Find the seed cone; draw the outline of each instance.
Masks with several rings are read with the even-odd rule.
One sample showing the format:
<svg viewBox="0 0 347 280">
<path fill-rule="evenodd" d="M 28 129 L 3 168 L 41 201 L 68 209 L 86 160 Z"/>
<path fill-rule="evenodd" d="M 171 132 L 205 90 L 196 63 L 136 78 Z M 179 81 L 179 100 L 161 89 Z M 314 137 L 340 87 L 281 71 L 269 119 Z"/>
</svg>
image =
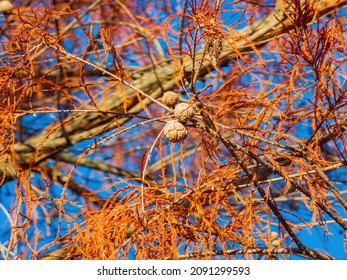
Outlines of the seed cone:
<svg viewBox="0 0 347 280">
<path fill-rule="evenodd" d="M 175 108 L 174 114 L 176 118 L 179 122 L 184 123 L 188 121 L 193 119 L 195 115 L 195 111 L 193 107 L 190 105 L 186 103 L 179 103 Z"/>
<path fill-rule="evenodd" d="M 188 132 L 184 125 L 176 120 L 171 120 L 173 121 L 169 121 L 165 126 L 163 132 L 166 138 L 171 142 L 179 142 L 183 140 L 187 137 L 188 133 Z"/>
</svg>

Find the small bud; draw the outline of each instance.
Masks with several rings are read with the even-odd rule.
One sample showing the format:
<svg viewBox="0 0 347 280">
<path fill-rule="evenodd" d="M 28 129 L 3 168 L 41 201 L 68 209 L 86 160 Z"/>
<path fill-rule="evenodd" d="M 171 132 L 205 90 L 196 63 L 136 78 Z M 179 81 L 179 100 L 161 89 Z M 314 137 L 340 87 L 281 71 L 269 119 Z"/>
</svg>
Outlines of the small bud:
<svg viewBox="0 0 347 280">
<path fill-rule="evenodd" d="M 190 105 L 186 103 L 179 103 L 175 108 L 174 114 L 177 120 L 180 122 L 184 123 L 188 121 L 193 119 L 195 115 L 195 111 L 193 107 Z"/>
<path fill-rule="evenodd" d="M 171 142 L 179 142 L 183 140 L 187 137 L 188 133 L 188 132 L 184 125 L 179 122 L 175 120 L 171 120 L 173 121 L 169 121 L 165 126 L 163 132 L 166 138 Z"/>
<path fill-rule="evenodd" d="M 179 95 L 176 93 L 172 91 L 166 91 L 168 92 L 164 92 L 162 99 L 163 104 L 169 107 L 174 107 L 177 103 L 179 99 Z"/>
<path fill-rule="evenodd" d="M 126 232 L 126 237 L 129 238 L 130 238 L 133 233 L 133 229 L 131 228 L 129 228 Z"/>
<path fill-rule="evenodd" d="M 277 247 L 277 248 L 281 246 L 281 243 L 279 239 L 275 239 L 277 240 L 273 240 L 271 244 L 273 245 L 271 246 Z"/>
<path fill-rule="evenodd" d="M 11 10 L 12 8 L 13 10 L 13 6 L 11 2 L 7 0 L 3 1 L 0 1 L 0 12 L 7 12 Z"/>
<path fill-rule="evenodd" d="M 275 240 L 278 236 L 278 233 L 276 232 L 271 232 L 270 235 L 270 239 L 271 241 Z"/>
</svg>

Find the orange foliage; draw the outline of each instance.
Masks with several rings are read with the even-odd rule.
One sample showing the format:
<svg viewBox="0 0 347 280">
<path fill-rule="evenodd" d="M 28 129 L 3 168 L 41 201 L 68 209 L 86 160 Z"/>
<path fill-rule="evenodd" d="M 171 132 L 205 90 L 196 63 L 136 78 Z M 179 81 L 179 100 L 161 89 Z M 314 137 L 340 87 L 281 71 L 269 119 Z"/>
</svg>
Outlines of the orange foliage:
<svg viewBox="0 0 347 280">
<path fill-rule="evenodd" d="M 287 259 L 297 255 L 313 259 L 333 259 L 335 254 L 307 246 L 300 233 L 317 226 L 325 234 L 329 234 L 328 224 L 334 224 L 346 235 L 347 229 L 345 213 L 347 209 L 344 180 L 347 149 L 346 136 L 346 20 L 338 9 L 346 5 L 347 1 L 274 1 L 273 5 L 260 1 L 236 1 L 232 3 L 204 0 L 177 1 L 176 6 L 169 1 L 143 1 L 79 0 L 68 3 L 58 0 L 48 6 L 36 0 L 29 7 L 13 0 L 14 8 L 1 16 L 0 98 L 0 193 L 9 193 L 7 202 L 0 196 L 1 213 L 6 218 L 2 226 L 9 238 L 1 244 L 1 259 L 260 259 Z M 161 96 L 170 89 L 178 92 L 181 102 L 190 104 L 195 110 L 194 119 L 181 123 L 188 131 L 188 137 L 180 143 L 171 143 L 162 135 L 165 122 L 175 119 L 174 110 L 162 103 Z"/>
</svg>

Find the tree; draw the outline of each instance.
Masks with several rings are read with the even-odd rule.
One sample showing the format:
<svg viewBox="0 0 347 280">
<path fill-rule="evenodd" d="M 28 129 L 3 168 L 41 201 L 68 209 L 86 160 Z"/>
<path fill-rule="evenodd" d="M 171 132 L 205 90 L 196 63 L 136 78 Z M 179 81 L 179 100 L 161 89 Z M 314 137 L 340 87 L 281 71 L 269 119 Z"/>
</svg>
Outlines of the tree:
<svg viewBox="0 0 347 280">
<path fill-rule="evenodd" d="M 346 101 L 346 21 L 344 15 L 347 1 L 338 0 L 320 1 L 287 0 L 267 1 L 211 1 L 205 0 L 167 1 L 54 0 L 50 1 L 16 1 L 2 9 L 1 26 L 0 161 L 1 259 L 185 259 L 246 258 L 287 259 L 294 258 L 329 259 L 345 257 L 344 243 L 346 236 Z M 176 109 L 167 99 L 167 93 L 174 99 L 176 92 L 179 98 Z M 326 249 L 329 240 L 338 244 L 334 250 Z M 315 238 L 304 237 L 311 229 Z"/>
</svg>

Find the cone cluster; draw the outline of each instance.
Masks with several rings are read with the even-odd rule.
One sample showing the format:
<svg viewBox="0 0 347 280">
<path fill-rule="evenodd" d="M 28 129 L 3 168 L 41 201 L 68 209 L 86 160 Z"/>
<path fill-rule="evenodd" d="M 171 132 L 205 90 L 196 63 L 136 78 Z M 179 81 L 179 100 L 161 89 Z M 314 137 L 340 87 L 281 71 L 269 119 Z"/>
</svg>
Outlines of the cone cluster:
<svg viewBox="0 0 347 280">
<path fill-rule="evenodd" d="M 168 91 L 163 94 L 162 103 L 167 106 L 173 108 L 174 106 L 174 115 L 175 119 L 168 122 L 166 124 L 163 131 L 165 137 L 171 142 L 178 142 L 182 141 L 186 138 L 188 134 L 188 130 L 185 126 L 185 123 L 193 119 L 195 115 L 195 111 L 193 107 L 186 103 L 178 103 L 179 99 L 179 95 L 172 91 Z"/>
</svg>

